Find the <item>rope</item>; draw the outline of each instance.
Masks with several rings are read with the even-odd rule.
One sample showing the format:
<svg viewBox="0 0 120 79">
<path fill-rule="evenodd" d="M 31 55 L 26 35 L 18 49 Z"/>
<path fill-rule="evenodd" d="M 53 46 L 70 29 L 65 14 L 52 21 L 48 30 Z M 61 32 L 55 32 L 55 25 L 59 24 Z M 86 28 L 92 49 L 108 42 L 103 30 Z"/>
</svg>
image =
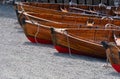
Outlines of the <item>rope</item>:
<svg viewBox="0 0 120 79">
<path fill-rule="evenodd" d="M 109 21 L 108 23 L 111 23 L 112 20 L 113 22 L 113 18 L 108 16 L 105 16 L 101 18 L 101 20 L 105 19 Z M 105 26 L 106 28 L 107 23 Z M 111 25 L 112 25 L 113 24 L 111 24 Z"/>
<path fill-rule="evenodd" d="M 101 18 L 102 20 L 105 19 L 113 20 L 113 18 L 111 17 L 105 16 Z"/>
<path fill-rule="evenodd" d="M 66 32 L 67 39 L 67 43 L 68 47 L 69 55 L 72 57 L 70 46 L 69 39 L 67 31 L 63 31 Z"/>
<path fill-rule="evenodd" d="M 113 46 L 118 50 L 118 54 L 117 57 L 119 55 L 120 49 L 120 48 L 117 47 L 115 43 L 112 42 L 108 44 L 111 46 Z M 112 50 L 110 46 L 109 50 L 110 48 L 111 55 L 114 63 L 118 63 L 114 58 L 115 55 Z M 119 58 L 120 58 L 120 57 L 119 56 Z"/>
<path fill-rule="evenodd" d="M 37 38 L 37 36 L 39 32 L 40 23 L 39 25 L 38 22 L 35 24 L 34 21 L 32 21 L 29 17 L 25 15 L 31 22 L 35 25 L 38 24 L 37 28 L 37 30 L 34 37 L 36 43 L 38 43 Z"/>
<path fill-rule="evenodd" d="M 22 10 L 21 11 L 21 12 L 18 17 L 19 18 L 25 11 L 22 5 L 22 3 L 19 3 Z"/>
<path fill-rule="evenodd" d="M 117 48 L 118 52 L 119 60 L 120 58 L 120 48 L 118 48 L 115 44 L 115 48 Z"/>
<path fill-rule="evenodd" d="M 107 51 L 109 50 L 107 48 L 106 53 L 106 58 L 107 56 L 106 61 L 106 65 L 102 66 L 106 68 L 111 68 L 109 65 L 109 61 L 110 63 L 109 59 L 109 55 Z M 109 49 L 110 51 L 112 50 L 110 49 Z"/>
<path fill-rule="evenodd" d="M 23 11 L 25 11 L 22 5 L 22 3 L 19 3 L 22 10 Z"/>
<path fill-rule="evenodd" d="M 120 29 L 120 27 L 116 25 L 108 23 L 105 25 L 105 29 L 107 29 L 107 27 L 117 27 L 114 29 Z"/>
<path fill-rule="evenodd" d="M 37 38 L 37 36 L 39 32 L 40 25 L 38 24 L 37 28 L 37 32 L 35 34 L 34 38 L 36 43 L 38 43 Z"/>
<path fill-rule="evenodd" d="M 115 49 L 116 47 L 119 52 L 120 50 L 120 48 L 116 46 L 116 44 L 112 42 L 108 44 L 111 45 L 115 47 Z"/>
<path fill-rule="evenodd" d="M 27 15 L 27 17 L 34 25 L 38 24 L 37 27 L 37 30 L 34 37 L 36 43 L 38 43 L 37 38 L 37 36 L 39 32 L 40 24 L 39 25 L 38 22 L 35 24 Z"/>
<path fill-rule="evenodd" d="M 25 14 L 24 13 L 25 17 L 29 20 L 34 24 L 35 24 L 26 14 L 28 14 L 24 12 Z"/>
<path fill-rule="evenodd" d="M 60 7 L 60 9 L 62 12 L 66 12 L 67 13 L 68 12 L 66 8 L 62 9 L 62 7 Z"/>
<path fill-rule="evenodd" d="M 27 17 L 34 25 L 39 24 L 38 25 L 37 28 L 37 32 L 35 34 L 34 38 L 36 43 L 38 43 L 37 38 L 38 32 L 39 34 L 39 29 L 40 25 L 38 21 L 36 24 L 33 22 L 35 21 L 32 21 L 29 17 L 25 15 L 26 19 Z"/>
<path fill-rule="evenodd" d="M 110 54 L 112 57 L 114 64 L 116 61 L 114 59 L 114 54 L 110 46 L 110 53 L 112 54 Z"/>
<path fill-rule="evenodd" d="M 109 63 L 109 54 L 106 52 L 107 60 L 106 58 L 107 67 Z"/>
</svg>

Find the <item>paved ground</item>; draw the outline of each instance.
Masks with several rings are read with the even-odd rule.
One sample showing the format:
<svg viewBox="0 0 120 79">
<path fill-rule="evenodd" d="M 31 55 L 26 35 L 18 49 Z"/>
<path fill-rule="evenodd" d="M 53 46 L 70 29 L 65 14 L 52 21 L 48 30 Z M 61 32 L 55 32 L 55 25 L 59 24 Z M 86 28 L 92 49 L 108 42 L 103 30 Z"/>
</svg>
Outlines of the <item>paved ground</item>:
<svg viewBox="0 0 120 79">
<path fill-rule="evenodd" d="M 4 5 L 0 5 L 0 79 L 120 79 L 120 75 L 111 68 L 107 68 L 107 69 L 101 66 L 104 64 L 105 64 L 105 60 L 98 59 L 94 58 L 87 57 L 74 55 L 71 57 L 67 54 L 61 54 L 56 51 L 52 45 L 48 45 L 36 44 L 30 43 L 26 38 L 23 31 L 19 25 L 14 11 L 12 6 Z"/>
</svg>

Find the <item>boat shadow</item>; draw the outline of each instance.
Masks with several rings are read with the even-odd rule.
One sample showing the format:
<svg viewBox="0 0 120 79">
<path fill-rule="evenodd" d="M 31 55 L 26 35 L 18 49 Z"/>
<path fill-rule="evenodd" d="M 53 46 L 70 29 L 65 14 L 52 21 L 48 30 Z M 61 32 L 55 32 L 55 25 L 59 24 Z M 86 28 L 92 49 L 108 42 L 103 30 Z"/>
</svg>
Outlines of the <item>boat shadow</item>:
<svg viewBox="0 0 120 79">
<path fill-rule="evenodd" d="M 19 26 L 19 22 L 17 21 L 13 24 L 18 24 Z"/>
<path fill-rule="evenodd" d="M 24 31 L 18 31 L 18 33 L 24 33 Z"/>
<path fill-rule="evenodd" d="M 104 59 L 91 57 L 82 55 L 78 55 L 74 54 L 71 55 L 66 53 L 62 53 L 54 52 L 54 55 L 57 56 L 67 58 L 74 59 L 78 59 L 87 61 L 98 62 L 98 61 L 101 62 L 106 62 L 106 60 Z"/>
<path fill-rule="evenodd" d="M 111 75 L 116 77 L 120 77 L 120 73 L 119 73 L 114 70 L 114 71 L 109 73 L 108 75 Z"/>
<path fill-rule="evenodd" d="M 13 28 L 18 30 L 16 31 L 19 33 L 24 33 L 24 31 L 19 25 Z"/>
<path fill-rule="evenodd" d="M 16 31 L 19 33 L 25 33 L 23 32 L 25 31 L 21 30 Z"/>
<path fill-rule="evenodd" d="M 96 62 L 100 61 L 98 62 L 104 62 L 105 64 L 106 60 L 107 59 L 103 59 L 91 57 L 87 56 L 81 55 L 72 54 L 72 55 L 65 53 L 58 53 L 57 51 L 52 53 L 54 54 L 52 55 L 57 56 L 63 58 L 77 59 L 82 60 L 89 61 Z M 54 46 L 55 45 L 49 44 L 44 44 L 34 43 L 28 42 L 24 42 L 23 45 L 35 46 L 39 46 L 44 47 L 55 49 Z"/>
<path fill-rule="evenodd" d="M 44 44 L 36 43 L 28 42 L 24 42 L 23 45 L 36 46 L 47 47 L 54 48 L 53 45 L 49 44 Z"/>
</svg>

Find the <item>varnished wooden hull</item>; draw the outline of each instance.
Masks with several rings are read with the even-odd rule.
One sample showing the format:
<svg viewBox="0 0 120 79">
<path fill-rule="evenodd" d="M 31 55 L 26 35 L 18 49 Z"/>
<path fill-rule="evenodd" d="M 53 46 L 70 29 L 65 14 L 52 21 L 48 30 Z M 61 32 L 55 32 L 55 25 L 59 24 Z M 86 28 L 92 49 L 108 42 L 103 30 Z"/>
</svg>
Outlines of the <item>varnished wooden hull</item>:
<svg viewBox="0 0 120 79">
<path fill-rule="evenodd" d="M 73 12 L 63 12 L 58 10 L 47 9 L 49 8 L 35 7 L 35 6 L 22 5 L 22 8 L 21 7 L 20 5 L 18 5 L 18 9 L 20 12 L 22 10 L 26 11 L 26 12 L 35 12 L 35 13 L 48 13 L 48 14 L 54 14 L 54 15 L 67 15 L 67 16 L 88 16 L 88 15 L 83 15 L 84 14 L 76 13 L 75 12 L 73 13 Z M 93 17 L 95 17 L 93 16 Z M 23 8 L 23 9 L 22 9 Z M 91 15 L 92 16 L 92 15 Z"/>
<path fill-rule="evenodd" d="M 50 36 L 51 30 L 50 32 L 50 27 L 44 27 L 44 24 L 43 26 L 41 25 L 34 24 L 29 21 L 26 21 L 24 25 L 24 31 L 26 36 L 31 42 L 36 43 L 48 44 L 52 44 L 51 35 Z"/>
</svg>

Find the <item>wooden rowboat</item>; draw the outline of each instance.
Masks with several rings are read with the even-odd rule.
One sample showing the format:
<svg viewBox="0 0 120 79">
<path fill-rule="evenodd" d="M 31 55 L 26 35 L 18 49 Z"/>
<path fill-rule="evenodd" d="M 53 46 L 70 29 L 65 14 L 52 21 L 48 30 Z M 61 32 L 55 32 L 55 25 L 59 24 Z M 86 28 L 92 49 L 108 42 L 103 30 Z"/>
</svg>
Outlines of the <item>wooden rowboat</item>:
<svg viewBox="0 0 120 79">
<path fill-rule="evenodd" d="M 101 14 L 105 15 L 106 13 L 113 16 L 114 15 L 113 10 L 115 10 L 115 7 L 111 6 L 106 7 L 106 6 L 91 5 L 74 5 L 64 4 L 56 3 L 58 4 L 50 3 L 20 3 L 23 5 L 29 5 L 27 6 L 31 5 L 29 6 L 35 6 L 36 7 L 49 9 L 54 10 L 61 11 L 59 10 L 67 12 L 81 13 L 82 11 L 82 13 L 85 12 L 87 14 L 98 14 L 103 15 Z M 19 3 L 18 5 L 20 5 Z M 108 10 L 109 8 L 109 12 Z"/>
<path fill-rule="evenodd" d="M 40 17 L 41 18 L 41 16 L 38 16 L 43 13 L 43 14 L 49 14 L 50 15 L 51 14 L 52 16 L 51 18 L 57 17 L 59 15 L 60 17 L 63 17 L 63 18 L 68 16 L 71 16 L 69 17 L 69 20 L 74 19 L 74 20 L 80 18 L 80 17 L 86 17 L 87 18 L 87 20 L 85 19 L 86 22 L 85 23 L 86 23 L 89 18 L 91 18 L 94 19 L 94 21 L 96 21 L 95 24 L 99 25 L 99 24 L 104 24 L 104 25 L 110 22 L 110 20 L 103 20 L 104 19 L 98 18 L 98 17 L 94 17 L 94 16 L 84 16 L 79 14 L 75 14 L 75 13 L 65 13 L 65 12 L 60 12 L 60 11 L 57 11 L 55 10 L 54 11 L 49 9 L 43 9 L 43 8 L 40 9 L 38 7 L 35 7 L 33 6 L 31 7 L 31 6 L 24 6 L 24 7 L 22 6 L 24 8 L 25 11 L 29 11 L 29 12 L 36 12 L 41 14 L 37 14 L 37 17 Z M 119 21 L 115 21 L 116 22 L 112 21 L 112 22 L 115 22 L 111 24 L 119 25 Z M 101 22 L 101 21 L 105 21 L 105 22 Z M 36 16 L 36 14 L 33 15 Z M 19 19 L 19 22 L 20 22 L 20 19 Z M 71 19 L 70 17 L 72 17 Z M 17 17 L 20 18 L 20 17 Z M 20 25 L 21 25 L 21 22 Z M 18 12 L 18 13 L 20 13 Z M 84 21 L 84 20 L 82 19 Z M 20 15 L 19 15 L 20 16 Z M 43 16 L 44 17 L 44 16 Z M 95 19 L 94 18 L 95 18 Z M 107 18 L 108 19 L 108 18 Z M 75 21 L 74 21 L 75 22 Z"/>
<path fill-rule="evenodd" d="M 55 14 L 59 15 L 57 14 L 62 15 L 67 15 L 72 16 L 70 15 L 75 16 L 82 16 L 84 15 L 79 13 L 73 12 L 63 12 L 59 10 L 55 10 L 51 9 L 38 7 L 26 5 L 18 5 L 17 8 L 18 11 L 22 11 L 31 12 L 40 13 L 44 13 Z M 85 14 L 84 16 L 86 16 Z M 91 14 L 91 16 L 92 16 L 92 15 Z"/>
<path fill-rule="evenodd" d="M 85 55 L 95 57 L 104 58 L 106 57 L 105 50 L 102 46 L 101 44 L 101 40 L 102 42 L 103 40 L 109 42 L 115 42 L 114 34 L 120 34 L 120 29 L 119 31 L 115 30 L 107 29 L 108 30 L 102 29 L 90 29 L 92 30 L 88 29 L 65 29 L 67 30 L 63 29 L 52 29 L 52 37 L 55 49 L 59 52 L 61 53 L 65 53 L 76 54 Z"/>
<path fill-rule="evenodd" d="M 80 25 L 87 26 L 95 26 L 101 28 L 105 28 L 105 25 L 110 23 L 111 24 L 119 26 L 120 24 L 120 20 L 114 19 L 115 20 L 111 19 L 103 19 L 95 17 L 94 18 L 92 17 L 86 17 L 82 16 L 76 17 L 72 16 L 60 15 L 49 14 L 43 13 L 39 14 L 35 13 L 28 13 L 24 12 L 23 15 L 23 17 L 21 19 L 28 17 L 29 19 L 37 21 L 40 21 L 42 17 L 42 21 L 44 19 L 52 22 L 67 23 L 71 24 L 72 25 L 78 25 L 82 26 Z"/>
<path fill-rule="evenodd" d="M 83 16 L 79 17 L 69 16 L 61 15 L 47 14 L 43 13 L 39 14 L 33 13 L 23 13 L 24 16 L 28 17 L 33 20 L 38 21 L 42 18 L 43 19 L 44 19 L 55 22 L 67 23 L 72 24 L 82 24 L 80 25 L 84 24 L 85 25 L 86 24 L 89 19 L 90 21 L 90 18 L 91 17 L 81 17 Z M 97 21 L 96 17 L 95 20 L 96 18 L 95 22 L 96 20 L 95 25 L 99 25 L 102 20 L 101 19 L 97 19 L 100 21 Z M 105 24 L 109 22 L 108 21 L 107 19 Z M 91 18 L 91 19 L 95 19 L 93 18 Z"/>
<path fill-rule="evenodd" d="M 107 57 L 109 60 L 109 61 L 114 69 L 118 72 L 120 73 L 120 45 L 116 45 L 116 43 L 114 42 L 106 43 L 104 40 L 102 43 L 104 48 L 106 49 L 106 53 Z M 119 42 L 120 42 L 120 40 L 118 38 Z"/>
</svg>

